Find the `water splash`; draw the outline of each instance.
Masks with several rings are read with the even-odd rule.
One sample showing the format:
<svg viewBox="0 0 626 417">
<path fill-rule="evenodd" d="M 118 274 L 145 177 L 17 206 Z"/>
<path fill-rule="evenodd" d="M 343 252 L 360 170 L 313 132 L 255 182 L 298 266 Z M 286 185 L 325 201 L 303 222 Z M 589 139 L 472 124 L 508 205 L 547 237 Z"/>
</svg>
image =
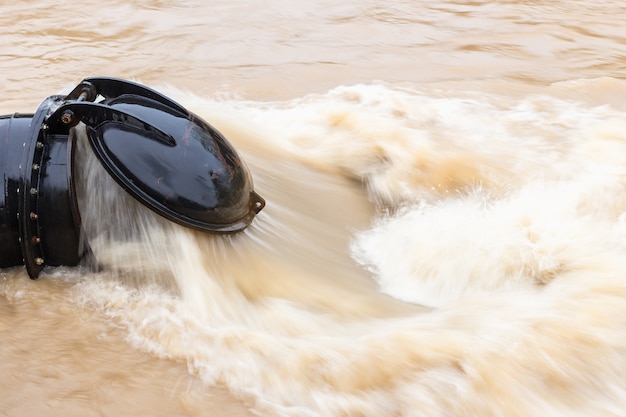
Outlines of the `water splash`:
<svg viewBox="0 0 626 417">
<path fill-rule="evenodd" d="M 269 200 L 265 211 L 245 233 L 225 238 L 198 234 L 144 215 L 109 184 L 97 207 L 118 203 L 113 213 L 91 212 L 82 220 L 95 223 L 112 215 L 122 227 L 90 224 L 87 229 L 103 271 L 74 287 L 74 298 L 128 329 L 128 340 L 137 348 L 184 363 L 208 385 L 225 386 L 260 414 L 298 416 L 367 415 L 599 415 L 619 412 L 626 390 L 621 378 L 626 350 L 626 296 L 624 243 L 624 138 L 616 110 L 542 95 L 518 101 L 468 92 L 432 93 L 398 90 L 376 85 L 345 87 L 292 102 L 266 103 L 197 101 L 200 115 L 219 108 L 210 118 L 236 145 L 242 144 L 259 190 Z M 251 125 L 240 129 L 228 121 L 245 118 Z M 461 159 L 464 169 L 447 169 Z"/>
</svg>

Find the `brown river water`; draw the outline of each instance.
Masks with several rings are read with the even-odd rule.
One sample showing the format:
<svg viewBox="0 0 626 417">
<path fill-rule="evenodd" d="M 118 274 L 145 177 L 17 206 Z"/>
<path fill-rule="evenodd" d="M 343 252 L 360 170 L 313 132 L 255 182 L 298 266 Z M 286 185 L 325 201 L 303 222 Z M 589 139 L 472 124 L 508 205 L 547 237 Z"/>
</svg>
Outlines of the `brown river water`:
<svg viewBox="0 0 626 417">
<path fill-rule="evenodd" d="M 31 112 L 48 96 L 66 91 L 88 76 L 111 76 L 138 81 L 167 94 L 217 127 L 241 153 L 267 206 L 244 232 L 227 237 L 203 234 L 168 223 L 132 201 L 83 149 L 79 194 L 83 226 L 101 269 L 49 267 L 37 281 L 31 281 L 22 267 L 0 270 L 0 416 L 479 416 L 626 416 L 626 3 L 619 1 L 325 1 L 246 0 L 229 2 L 186 0 L 52 2 L 31 0 L 16 2 L 0 1 L 0 114 Z"/>
</svg>

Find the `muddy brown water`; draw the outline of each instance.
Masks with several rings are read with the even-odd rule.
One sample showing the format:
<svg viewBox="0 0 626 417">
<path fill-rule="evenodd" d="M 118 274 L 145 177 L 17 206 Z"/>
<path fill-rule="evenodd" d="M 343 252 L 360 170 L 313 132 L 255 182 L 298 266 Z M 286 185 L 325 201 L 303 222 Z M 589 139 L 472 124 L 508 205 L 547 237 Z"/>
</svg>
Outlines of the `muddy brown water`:
<svg viewBox="0 0 626 417">
<path fill-rule="evenodd" d="M 0 113 L 33 112 L 45 97 L 65 91 L 87 76 L 104 75 L 136 80 L 168 94 L 218 127 L 241 152 L 267 205 L 247 232 L 225 239 L 174 228 L 135 207 L 107 176 L 91 166 L 82 176 L 84 221 L 103 270 L 56 268 L 32 282 L 21 267 L 0 271 L 0 415 L 16 417 L 40 415 L 87 416 L 429 416 L 626 415 L 626 386 L 622 377 L 626 360 L 626 299 L 624 239 L 625 187 L 626 5 L 619 1 L 343 1 L 86 1 L 78 3 L 37 0 L 0 3 Z M 129 239 L 124 230 L 138 228 Z"/>
</svg>

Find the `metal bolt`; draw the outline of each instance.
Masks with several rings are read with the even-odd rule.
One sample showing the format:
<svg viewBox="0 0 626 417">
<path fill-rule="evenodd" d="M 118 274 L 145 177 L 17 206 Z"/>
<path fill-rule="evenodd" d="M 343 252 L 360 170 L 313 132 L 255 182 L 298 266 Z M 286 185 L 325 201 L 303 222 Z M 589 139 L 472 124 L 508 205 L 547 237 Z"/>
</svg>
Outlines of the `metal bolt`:
<svg viewBox="0 0 626 417">
<path fill-rule="evenodd" d="M 32 243 L 34 244 L 38 244 L 42 241 L 41 240 L 38 236 L 33 236 L 31 240 Z"/>
<path fill-rule="evenodd" d="M 35 258 L 35 263 L 39 266 L 43 265 L 44 263 L 44 259 L 37 257 L 39 258 Z"/>
<path fill-rule="evenodd" d="M 34 171 L 38 171 L 40 168 L 39 164 L 33 164 L 32 169 Z"/>
<path fill-rule="evenodd" d="M 30 220 L 33 221 L 37 220 L 38 218 L 38 217 L 37 213 L 31 212 L 30 215 Z"/>
<path fill-rule="evenodd" d="M 30 189 L 30 193 L 33 197 L 34 196 L 38 194 L 38 190 L 36 188 L 32 188 Z"/>
<path fill-rule="evenodd" d="M 39 149 L 43 149 L 44 145 L 42 142 L 37 142 L 36 144 L 36 148 Z"/>
<path fill-rule="evenodd" d="M 74 118 L 74 113 L 70 110 L 66 110 L 61 116 L 61 122 L 65 124 L 71 124 Z"/>
<path fill-rule="evenodd" d="M 40 129 L 44 131 L 48 130 L 49 126 L 45 123 L 42 123 L 42 126 L 41 124 Z"/>
</svg>

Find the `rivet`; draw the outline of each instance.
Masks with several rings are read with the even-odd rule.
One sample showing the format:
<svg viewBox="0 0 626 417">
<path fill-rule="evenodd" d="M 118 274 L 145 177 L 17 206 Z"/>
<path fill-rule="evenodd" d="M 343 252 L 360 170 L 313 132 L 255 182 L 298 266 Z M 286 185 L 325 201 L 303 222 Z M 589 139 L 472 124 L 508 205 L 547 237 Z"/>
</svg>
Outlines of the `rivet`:
<svg viewBox="0 0 626 417">
<path fill-rule="evenodd" d="M 37 142 L 36 144 L 36 148 L 39 149 L 43 149 L 44 145 L 42 142 Z"/>
<path fill-rule="evenodd" d="M 35 258 L 35 263 L 39 266 L 43 265 L 44 263 L 44 259 L 37 257 L 39 258 Z"/>
<path fill-rule="evenodd" d="M 33 236 L 31 240 L 32 243 L 34 244 L 38 244 L 42 241 L 41 240 L 38 236 Z"/>
<path fill-rule="evenodd" d="M 38 218 L 38 217 L 37 213 L 31 212 L 30 215 L 30 220 L 33 221 L 37 220 Z"/>
<path fill-rule="evenodd" d="M 38 190 L 36 188 L 32 188 L 30 189 L 30 193 L 33 197 L 34 196 L 38 194 Z"/>
<path fill-rule="evenodd" d="M 41 124 L 40 129 L 44 131 L 48 130 L 49 126 L 45 123 L 42 123 L 42 126 Z"/>
<path fill-rule="evenodd" d="M 40 167 L 38 164 L 33 164 L 32 169 L 34 171 L 38 171 Z"/>
</svg>

